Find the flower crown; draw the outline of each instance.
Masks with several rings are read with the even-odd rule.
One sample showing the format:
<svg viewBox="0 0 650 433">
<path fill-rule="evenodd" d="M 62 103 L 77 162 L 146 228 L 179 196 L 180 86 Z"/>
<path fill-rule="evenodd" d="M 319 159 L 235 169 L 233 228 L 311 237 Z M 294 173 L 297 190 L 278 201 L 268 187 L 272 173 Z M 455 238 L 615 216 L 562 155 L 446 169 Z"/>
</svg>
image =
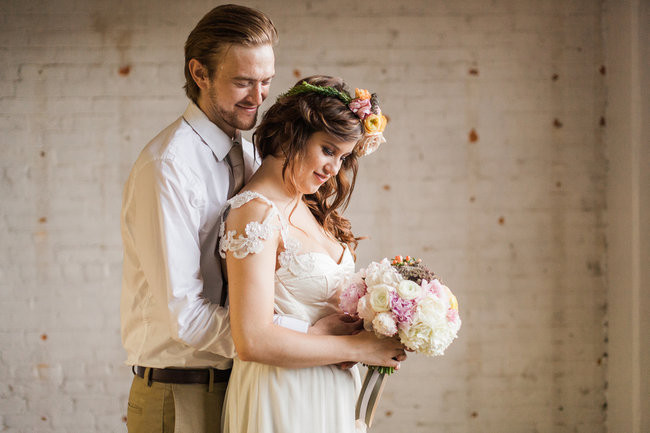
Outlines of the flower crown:
<svg viewBox="0 0 650 433">
<path fill-rule="evenodd" d="M 386 141 L 382 135 L 387 123 L 387 119 L 382 113 L 378 103 L 378 99 L 376 94 L 371 94 L 365 89 L 355 89 L 355 98 L 353 98 L 345 92 L 330 86 L 322 86 L 310 84 L 305 81 L 302 81 L 287 92 L 279 96 L 278 99 L 287 96 L 291 96 L 304 93 L 317 93 L 326 96 L 337 98 L 347 105 L 350 110 L 359 118 L 361 123 L 364 128 L 364 133 L 362 137 L 355 148 L 355 153 L 359 156 L 363 156 L 368 155 L 378 149 L 380 145 Z"/>
</svg>

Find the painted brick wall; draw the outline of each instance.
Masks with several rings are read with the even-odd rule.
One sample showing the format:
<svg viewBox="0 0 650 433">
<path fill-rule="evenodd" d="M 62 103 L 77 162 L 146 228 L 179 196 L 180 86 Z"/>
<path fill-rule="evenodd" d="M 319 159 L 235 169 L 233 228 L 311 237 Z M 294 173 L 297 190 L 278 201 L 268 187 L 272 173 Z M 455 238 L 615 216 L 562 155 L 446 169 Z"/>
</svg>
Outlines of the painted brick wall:
<svg viewBox="0 0 650 433">
<path fill-rule="evenodd" d="M 275 0 L 243 3 L 261 8 L 273 18 L 281 35 L 271 100 L 301 76 L 319 73 L 343 76 L 351 85 L 378 91 L 390 121 L 383 150 L 363 161 L 349 214 L 359 234 L 372 237 L 359 249 L 359 264 L 400 253 L 422 257 L 458 295 L 464 326 L 444 358 L 429 359 L 413 356 L 388 383 L 373 432 L 605 432 L 606 309 L 604 220 L 606 163 L 602 136 L 606 127 L 600 1 L 544 0 L 379 1 L 373 2 Z M 186 104 L 182 88 L 182 44 L 194 24 L 215 3 L 158 1 L 0 0 L 0 190 L 2 197 L 0 208 L 0 432 L 123 432 L 130 375 L 119 340 L 119 305 L 121 258 L 119 219 L 122 186 L 133 161 L 146 142 L 181 113 Z"/>
</svg>

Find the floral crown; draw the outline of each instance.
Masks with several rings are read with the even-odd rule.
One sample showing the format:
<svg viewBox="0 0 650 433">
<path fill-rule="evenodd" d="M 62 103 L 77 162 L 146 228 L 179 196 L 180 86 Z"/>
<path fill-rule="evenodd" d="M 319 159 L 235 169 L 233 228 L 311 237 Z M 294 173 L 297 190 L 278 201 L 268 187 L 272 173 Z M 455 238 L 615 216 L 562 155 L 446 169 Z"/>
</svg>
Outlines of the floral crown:
<svg viewBox="0 0 650 433">
<path fill-rule="evenodd" d="M 387 123 L 387 119 L 382 113 L 378 103 L 378 99 L 376 94 L 371 94 L 365 89 L 355 89 L 355 97 L 353 98 L 345 92 L 330 86 L 322 86 L 310 84 L 305 81 L 302 81 L 287 92 L 279 96 L 278 99 L 287 96 L 291 96 L 304 93 L 317 93 L 326 96 L 335 97 L 345 103 L 348 107 L 359 119 L 364 129 L 364 133 L 362 137 L 355 148 L 355 153 L 359 156 L 363 156 L 368 155 L 378 149 L 380 145 L 386 141 L 382 135 Z"/>
</svg>

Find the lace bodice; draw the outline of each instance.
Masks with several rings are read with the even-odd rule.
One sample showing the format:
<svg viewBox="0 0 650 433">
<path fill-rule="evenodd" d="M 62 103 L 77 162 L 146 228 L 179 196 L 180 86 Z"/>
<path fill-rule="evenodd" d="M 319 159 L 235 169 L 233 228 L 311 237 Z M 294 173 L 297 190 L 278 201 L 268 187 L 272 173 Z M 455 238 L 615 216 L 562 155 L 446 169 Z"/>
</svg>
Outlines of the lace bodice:
<svg viewBox="0 0 650 433">
<path fill-rule="evenodd" d="M 314 252 L 301 252 L 301 245 L 298 240 L 290 236 L 288 223 L 273 202 L 257 192 L 245 191 L 230 199 L 224 208 L 220 230 L 219 255 L 224 258 L 227 251 L 231 251 L 235 258 L 243 258 L 250 254 L 259 253 L 264 247 L 264 241 L 277 229 L 281 235 L 282 249 L 277 258 L 279 266 L 275 273 L 275 311 L 280 314 L 292 316 L 313 323 L 320 318 L 337 310 L 338 300 L 338 288 L 346 276 L 354 272 L 354 260 L 347 246 L 339 264 L 326 253 Z M 246 225 L 243 233 L 225 229 L 225 222 L 230 209 L 236 209 L 255 199 L 259 199 L 270 207 L 263 221 L 250 221 Z"/>
</svg>

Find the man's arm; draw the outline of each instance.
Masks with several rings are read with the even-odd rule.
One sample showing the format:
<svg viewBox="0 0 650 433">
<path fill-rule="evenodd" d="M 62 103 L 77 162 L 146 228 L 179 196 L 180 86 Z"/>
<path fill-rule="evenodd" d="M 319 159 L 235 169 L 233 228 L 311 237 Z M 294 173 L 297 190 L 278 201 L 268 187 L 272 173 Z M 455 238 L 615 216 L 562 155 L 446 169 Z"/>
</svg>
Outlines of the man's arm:
<svg viewBox="0 0 650 433">
<path fill-rule="evenodd" d="M 190 187 L 192 175 L 179 165 L 167 160 L 158 160 L 149 163 L 138 172 L 134 187 L 135 213 L 130 229 L 142 268 L 153 295 L 153 302 L 160 303 L 157 307 L 163 314 L 168 314 L 171 337 L 200 350 L 212 352 L 228 358 L 234 357 L 235 351 L 231 336 L 228 310 L 203 297 L 203 281 L 200 268 L 200 248 L 199 231 L 201 215 L 199 209 L 192 204 Z"/>
</svg>

